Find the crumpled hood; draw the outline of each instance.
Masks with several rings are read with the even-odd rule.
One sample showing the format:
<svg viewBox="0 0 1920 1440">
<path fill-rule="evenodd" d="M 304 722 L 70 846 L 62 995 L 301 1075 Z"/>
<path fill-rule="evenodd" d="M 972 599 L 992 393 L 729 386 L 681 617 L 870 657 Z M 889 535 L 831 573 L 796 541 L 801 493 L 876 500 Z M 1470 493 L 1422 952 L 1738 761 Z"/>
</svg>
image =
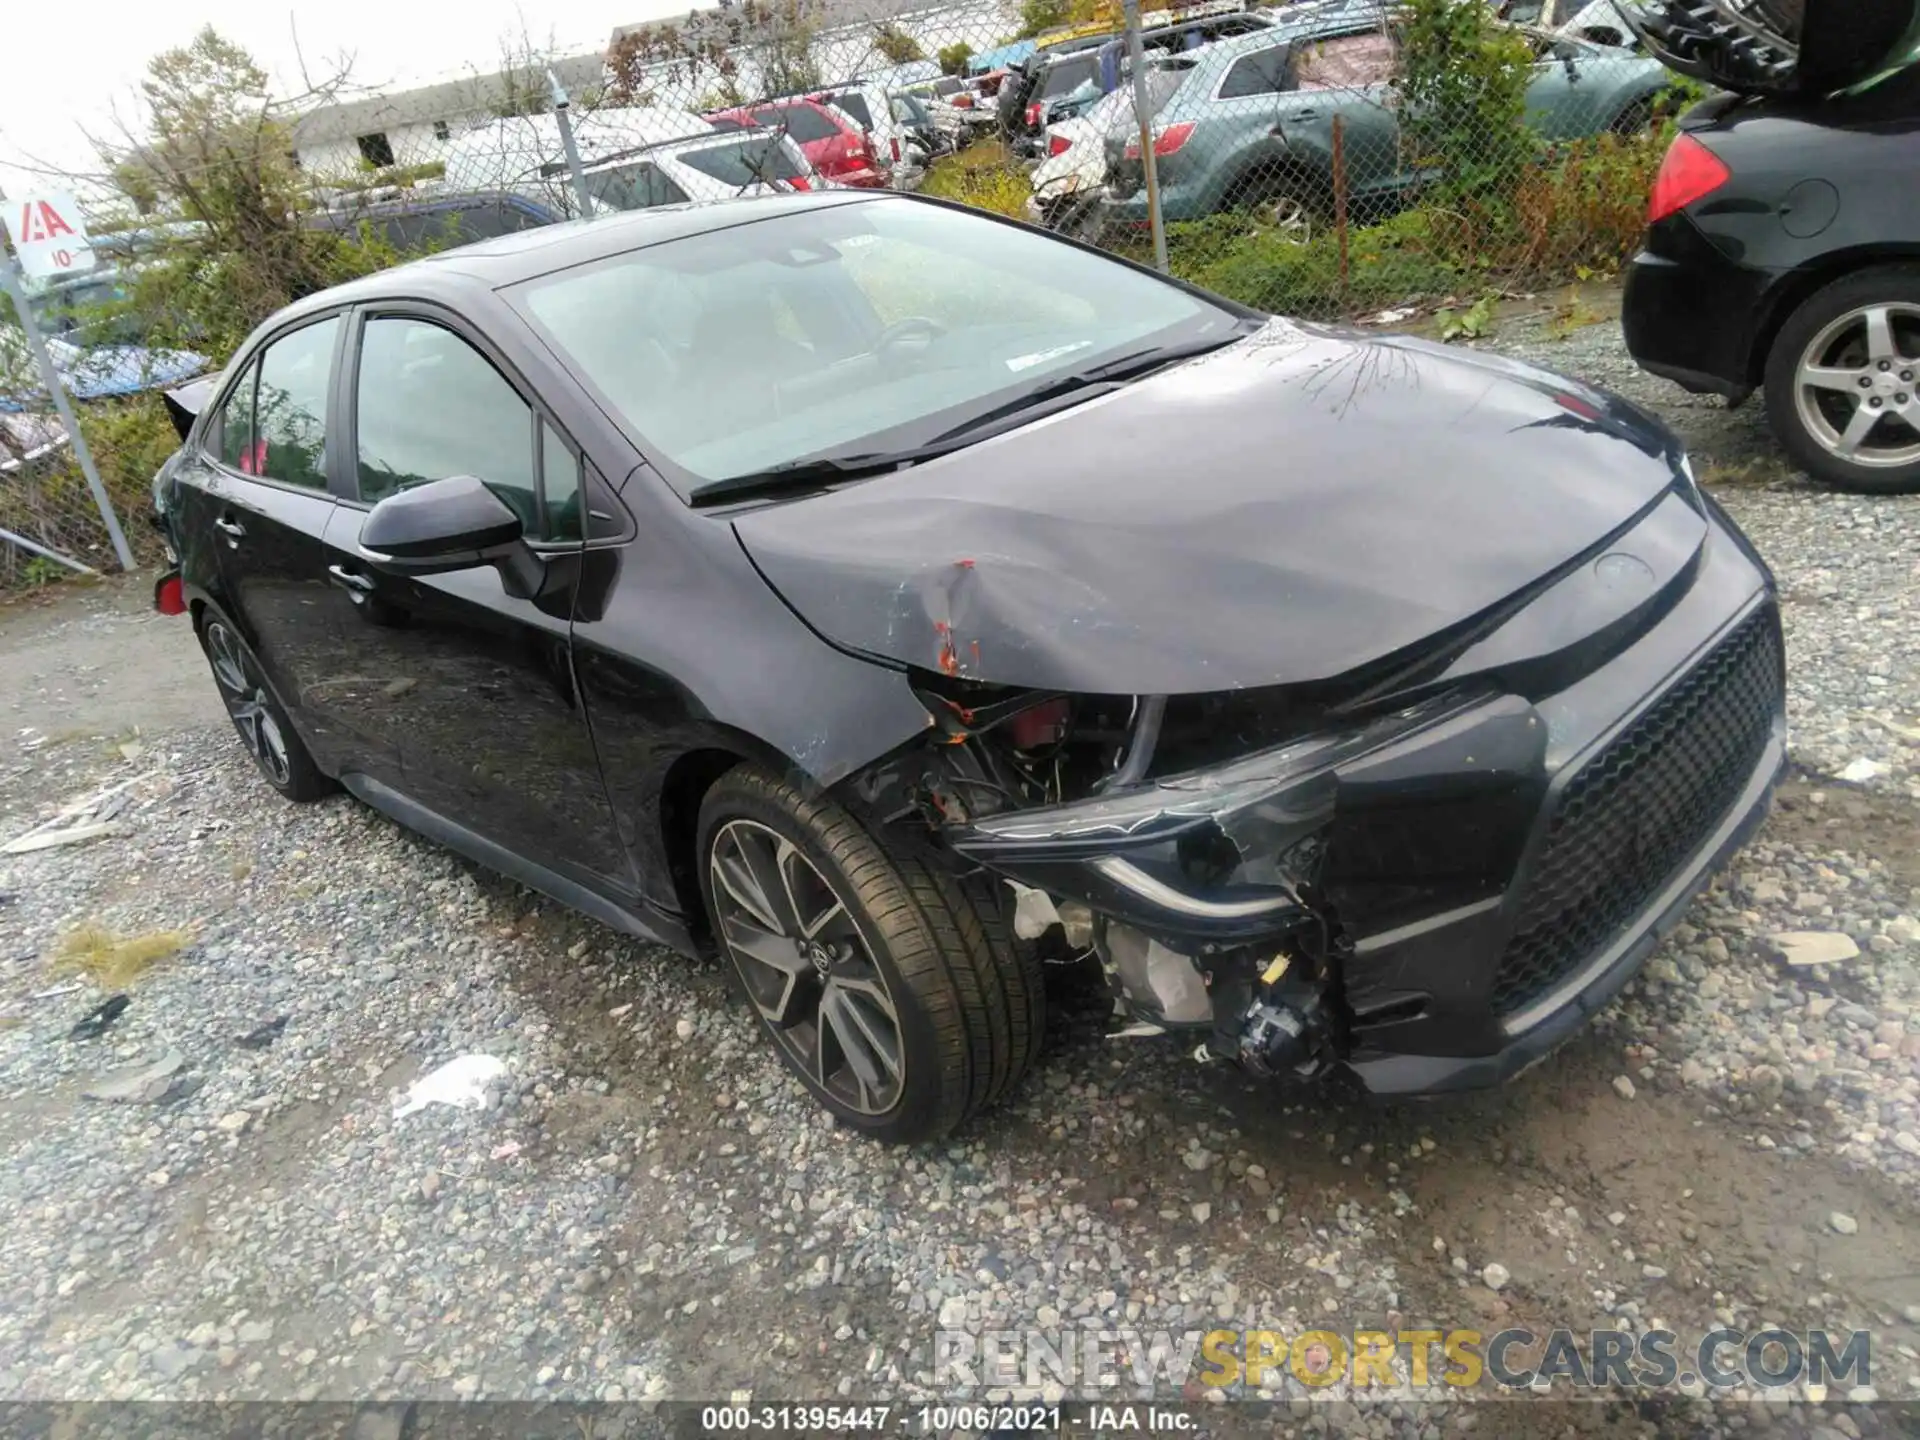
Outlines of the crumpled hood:
<svg viewBox="0 0 1920 1440">
<path fill-rule="evenodd" d="M 1374 337 L 1275 320 L 1244 341 L 960 452 L 898 473 L 738 516 L 735 530 L 762 574 L 808 624 L 841 647 L 898 662 L 999 683 L 1097 693 L 1192 693 L 1327 680 L 1402 650 L 1493 607 L 1596 545 L 1672 485 L 1680 447 L 1657 422 L 1624 402 L 1526 365 L 1401 337 Z"/>
</svg>

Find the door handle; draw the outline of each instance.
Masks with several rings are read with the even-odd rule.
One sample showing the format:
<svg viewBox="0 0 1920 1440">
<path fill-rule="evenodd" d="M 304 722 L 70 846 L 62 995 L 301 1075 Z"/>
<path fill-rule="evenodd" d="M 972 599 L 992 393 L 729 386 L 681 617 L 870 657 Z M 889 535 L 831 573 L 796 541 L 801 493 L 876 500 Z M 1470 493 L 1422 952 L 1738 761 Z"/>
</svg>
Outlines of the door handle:
<svg viewBox="0 0 1920 1440">
<path fill-rule="evenodd" d="M 374 582 L 365 575 L 351 570 L 340 564 L 333 564 L 328 567 L 328 572 L 333 582 L 349 590 L 364 594 L 373 592 Z"/>
<path fill-rule="evenodd" d="M 231 540 L 237 541 L 245 535 L 245 527 L 228 516 L 222 516 L 214 520 L 214 526 Z"/>
</svg>

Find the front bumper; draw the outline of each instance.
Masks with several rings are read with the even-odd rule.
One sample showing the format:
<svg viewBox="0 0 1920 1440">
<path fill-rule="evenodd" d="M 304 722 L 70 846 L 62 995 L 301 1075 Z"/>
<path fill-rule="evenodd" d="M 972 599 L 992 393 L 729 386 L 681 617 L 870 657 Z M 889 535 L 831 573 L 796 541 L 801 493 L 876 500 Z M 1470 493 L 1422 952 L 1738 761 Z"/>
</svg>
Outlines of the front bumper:
<svg viewBox="0 0 1920 1440">
<path fill-rule="evenodd" d="M 1378 1096 L 1426 1094 L 1497 1084 L 1543 1057 L 1625 986 L 1702 887 L 1763 819 L 1785 757 L 1784 668 L 1772 580 L 1750 547 L 1717 510 L 1675 497 L 1662 504 L 1597 563 L 1545 591 L 1455 662 L 1464 682 L 1493 692 L 1442 720 L 1337 764 L 1319 871 L 1304 893 L 1341 940 L 1326 965 L 1328 1055 Z M 1011 847 L 962 841 L 961 853 L 1026 884 L 1083 901 L 1110 919 L 1141 930 L 1215 975 L 1215 997 L 1235 957 L 1269 957 L 1293 943 L 1276 929 L 1262 934 L 1216 910 L 1205 921 L 1074 876 L 1071 861 L 1042 869 Z M 1647 594 L 1629 605 L 1618 590 L 1620 554 L 1647 560 Z"/>
</svg>

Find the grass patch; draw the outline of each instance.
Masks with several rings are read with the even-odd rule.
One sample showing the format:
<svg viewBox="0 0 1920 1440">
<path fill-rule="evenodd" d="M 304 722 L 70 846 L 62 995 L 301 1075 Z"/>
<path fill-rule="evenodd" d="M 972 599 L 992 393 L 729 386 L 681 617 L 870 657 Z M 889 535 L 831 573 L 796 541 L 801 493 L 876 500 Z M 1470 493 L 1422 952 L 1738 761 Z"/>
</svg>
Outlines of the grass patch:
<svg viewBox="0 0 1920 1440">
<path fill-rule="evenodd" d="M 1344 306 L 1337 235 L 1323 231 L 1304 244 L 1241 215 L 1223 215 L 1168 227 L 1171 269 L 1182 278 L 1259 309 L 1306 317 L 1338 315 L 1344 308 L 1362 311 L 1479 291 L 1483 286 L 1474 268 L 1451 261 L 1435 242 L 1426 213 L 1406 211 L 1382 223 L 1350 231 Z"/>
<path fill-rule="evenodd" d="M 122 989 L 154 965 L 174 956 L 192 940 L 191 929 L 160 930 L 124 938 L 100 922 L 87 921 L 66 934 L 59 941 L 50 962 L 56 972 L 84 974 L 105 988 Z"/>
<path fill-rule="evenodd" d="M 1009 156 L 998 139 L 984 139 L 955 154 L 937 159 L 929 167 L 921 188 L 922 193 L 978 207 L 1013 219 L 1027 219 L 1026 202 L 1033 190 L 1026 170 Z"/>
</svg>

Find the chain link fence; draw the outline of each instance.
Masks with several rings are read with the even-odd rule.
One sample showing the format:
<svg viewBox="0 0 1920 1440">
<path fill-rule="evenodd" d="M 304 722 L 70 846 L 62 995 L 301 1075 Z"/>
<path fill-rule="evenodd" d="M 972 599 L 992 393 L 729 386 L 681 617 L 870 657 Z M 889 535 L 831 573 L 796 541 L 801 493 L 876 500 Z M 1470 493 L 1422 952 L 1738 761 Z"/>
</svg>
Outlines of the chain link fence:
<svg viewBox="0 0 1920 1440">
<path fill-rule="evenodd" d="M 299 295 L 421 253 L 583 216 L 830 184 L 922 191 L 1039 224 L 1264 309 L 1305 318 L 1397 320 L 1611 272 L 1632 251 L 1672 116 L 1692 87 L 1638 50 L 1611 1 L 1299 0 L 1273 7 L 1230 0 L 1124 15 L 1111 0 L 1030 0 L 874 10 L 846 0 L 737 0 L 678 20 L 622 27 L 602 47 L 520 57 L 496 73 L 406 90 L 356 91 L 340 80 L 293 100 L 276 98 L 248 57 L 207 32 L 186 51 L 195 64 L 155 68 L 145 128 L 109 151 L 109 171 L 86 186 L 102 263 L 93 273 L 36 297 L 114 500 L 147 555 L 146 487 L 175 442 L 160 394 L 189 375 L 217 368 L 253 325 Z M 0 336 L 0 529 L 81 557 L 102 553 L 100 519 L 6 332 Z M 46 578 L 45 557 L 0 542 L 0 589 Z"/>
</svg>

